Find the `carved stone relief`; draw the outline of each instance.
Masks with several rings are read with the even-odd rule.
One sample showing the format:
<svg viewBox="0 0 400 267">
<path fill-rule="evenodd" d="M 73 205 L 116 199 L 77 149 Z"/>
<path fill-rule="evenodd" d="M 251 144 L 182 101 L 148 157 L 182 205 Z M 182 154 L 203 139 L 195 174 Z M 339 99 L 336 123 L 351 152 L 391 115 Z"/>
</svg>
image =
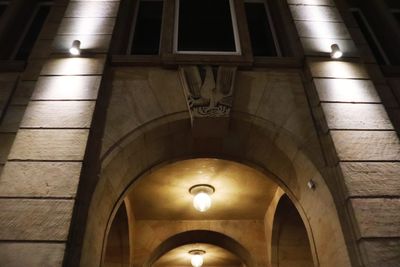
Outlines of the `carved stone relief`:
<svg viewBox="0 0 400 267">
<path fill-rule="evenodd" d="M 205 66 L 184 66 L 180 67 L 180 72 L 181 78 L 192 120 L 192 126 L 194 134 L 206 137 L 217 137 L 226 132 L 229 124 L 229 117 L 232 104 L 236 71 L 237 67 L 230 67 L 224 66 L 214 67 L 207 65 Z"/>
</svg>

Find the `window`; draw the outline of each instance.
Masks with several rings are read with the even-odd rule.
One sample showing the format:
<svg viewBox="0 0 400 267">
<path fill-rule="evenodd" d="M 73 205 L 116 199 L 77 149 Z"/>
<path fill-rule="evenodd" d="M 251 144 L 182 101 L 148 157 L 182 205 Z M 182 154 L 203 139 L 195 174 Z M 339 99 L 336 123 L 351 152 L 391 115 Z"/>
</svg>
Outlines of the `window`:
<svg viewBox="0 0 400 267">
<path fill-rule="evenodd" d="M 351 10 L 351 11 L 358 25 L 374 55 L 377 62 L 381 65 L 390 65 L 390 62 L 378 40 L 369 24 L 367 20 L 360 9 L 356 8 L 352 9 Z"/>
<path fill-rule="evenodd" d="M 245 9 L 250 37 L 253 54 L 255 56 L 279 56 L 281 55 L 277 41 L 276 35 L 269 12 L 266 2 L 263 0 L 245 0 Z"/>
<path fill-rule="evenodd" d="M 131 37 L 129 49 L 128 54 L 141 55 L 159 55 L 160 40 L 162 21 L 163 1 L 151 0 L 140 0 L 136 9 L 136 13 L 134 17 L 134 31 Z"/>
<path fill-rule="evenodd" d="M 17 48 L 12 56 L 16 60 L 27 60 L 34 45 L 39 34 L 50 11 L 52 2 L 40 2 L 36 7 L 34 11 L 32 16 L 28 22 L 24 32 L 18 43 Z"/>
<path fill-rule="evenodd" d="M 399 28 L 400 26 L 400 9 L 393 9 L 391 10 L 393 15 L 399 24 Z"/>
<path fill-rule="evenodd" d="M 1 17 L 3 13 L 4 13 L 8 6 L 8 2 L 4 1 L 0 1 L 0 17 Z"/>
<path fill-rule="evenodd" d="M 174 52 L 185 54 L 241 54 L 233 0 L 176 0 L 175 5 L 176 11 L 174 35 Z"/>
</svg>

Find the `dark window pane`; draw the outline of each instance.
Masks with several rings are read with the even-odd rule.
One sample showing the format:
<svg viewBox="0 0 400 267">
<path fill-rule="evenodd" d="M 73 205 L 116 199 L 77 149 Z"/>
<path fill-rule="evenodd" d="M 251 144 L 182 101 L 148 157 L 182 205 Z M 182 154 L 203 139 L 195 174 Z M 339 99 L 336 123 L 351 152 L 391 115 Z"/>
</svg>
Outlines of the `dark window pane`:
<svg viewBox="0 0 400 267">
<path fill-rule="evenodd" d="M 6 9 L 8 5 L 6 4 L 1 4 L 0 2 L 0 18 L 2 14 L 3 14 Z"/>
<path fill-rule="evenodd" d="M 163 1 L 141 1 L 139 4 L 135 27 L 134 34 L 131 51 L 132 54 L 151 55 L 155 55 L 159 54 L 159 49 L 162 17 Z"/>
<path fill-rule="evenodd" d="M 15 58 L 17 60 L 25 60 L 28 58 L 31 51 L 37 38 L 46 19 L 50 11 L 51 6 L 47 5 L 40 5 L 38 11 L 33 19 L 33 20 L 20 46 Z"/>
<path fill-rule="evenodd" d="M 232 21 L 229 0 L 180 0 L 179 9 L 179 20 L 178 43 L 178 51 L 211 51 L 232 52 L 236 51 Z"/>
<path fill-rule="evenodd" d="M 359 11 L 352 11 L 352 13 L 358 25 L 374 55 L 376 60 L 380 65 L 384 65 L 387 64 L 379 48 L 377 43 L 374 39 L 372 34 Z"/>
<path fill-rule="evenodd" d="M 245 7 L 248 24 L 253 53 L 256 56 L 277 56 L 277 53 L 271 28 L 266 11 L 264 3 L 245 3 Z"/>
<path fill-rule="evenodd" d="M 397 21 L 400 27 L 400 12 L 394 12 L 393 14 Z"/>
</svg>

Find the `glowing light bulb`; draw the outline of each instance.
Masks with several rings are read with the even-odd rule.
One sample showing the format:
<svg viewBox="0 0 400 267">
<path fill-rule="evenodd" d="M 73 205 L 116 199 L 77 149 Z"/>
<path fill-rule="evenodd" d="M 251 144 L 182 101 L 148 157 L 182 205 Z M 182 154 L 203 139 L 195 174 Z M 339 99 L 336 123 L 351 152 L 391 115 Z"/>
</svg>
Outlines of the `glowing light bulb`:
<svg viewBox="0 0 400 267">
<path fill-rule="evenodd" d="M 206 193 L 204 192 L 201 192 L 197 193 L 193 200 L 193 205 L 197 211 L 204 212 L 210 208 L 211 206 L 212 201 L 210 196 Z"/>
<path fill-rule="evenodd" d="M 203 256 L 201 255 L 192 255 L 191 259 L 191 263 L 193 267 L 200 267 L 203 265 L 204 259 L 203 261 Z"/>
<path fill-rule="evenodd" d="M 207 252 L 206 251 L 198 249 L 193 250 L 189 251 L 189 253 L 191 256 L 191 263 L 193 267 L 201 267 L 203 265 L 204 261 L 203 255 Z"/>
<path fill-rule="evenodd" d="M 79 56 L 81 52 L 80 46 L 81 42 L 78 40 L 74 40 L 70 49 L 69 50 L 70 54 L 75 56 Z"/>
<path fill-rule="evenodd" d="M 341 58 L 343 56 L 343 52 L 342 52 L 337 44 L 332 44 L 334 45 L 331 45 L 332 52 L 331 53 L 331 58 L 336 59 Z"/>
</svg>

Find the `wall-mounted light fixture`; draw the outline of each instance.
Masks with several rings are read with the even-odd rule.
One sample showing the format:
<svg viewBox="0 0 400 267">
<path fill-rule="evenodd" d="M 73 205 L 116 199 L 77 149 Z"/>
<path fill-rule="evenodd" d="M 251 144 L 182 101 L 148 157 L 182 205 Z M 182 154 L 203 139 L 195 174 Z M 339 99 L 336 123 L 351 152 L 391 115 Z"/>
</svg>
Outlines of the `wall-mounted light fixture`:
<svg viewBox="0 0 400 267">
<path fill-rule="evenodd" d="M 337 45 L 339 44 L 332 44 L 331 47 L 331 58 L 334 59 L 338 59 L 342 57 L 343 56 L 343 52 L 341 51 L 339 46 Z"/>
<path fill-rule="evenodd" d="M 188 252 L 191 256 L 191 263 L 193 267 L 201 267 L 203 265 L 204 261 L 203 255 L 206 253 L 204 250 L 195 249 L 197 250 L 191 250 Z"/>
<path fill-rule="evenodd" d="M 316 189 L 316 185 L 314 181 L 313 180 L 309 180 L 307 183 L 307 187 L 308 185 L 309 189 L 314 190 Z"/>
<path fill-rule="evenodd" d="M 78 40 L 74 40 L 72 43 L 71 48 L 69 50 L 70 54 L 74 56 L 79 56 L 81 53 L 81 47 L 80 49 L 81 42 Z"/>
<path fill-rule="evenodd" d="M 215 188 L 210 185 L 206 184 L 200 184 L 192 186 L 189 190 L 190 194 L 194 195 L 193 201 L 193 205 L 195 209 L 201 212 L 204 212 L 210 208 L 211 206 L 212 201 L 210 195 L 211 195 L 215 192 Z"/>
</svg>

